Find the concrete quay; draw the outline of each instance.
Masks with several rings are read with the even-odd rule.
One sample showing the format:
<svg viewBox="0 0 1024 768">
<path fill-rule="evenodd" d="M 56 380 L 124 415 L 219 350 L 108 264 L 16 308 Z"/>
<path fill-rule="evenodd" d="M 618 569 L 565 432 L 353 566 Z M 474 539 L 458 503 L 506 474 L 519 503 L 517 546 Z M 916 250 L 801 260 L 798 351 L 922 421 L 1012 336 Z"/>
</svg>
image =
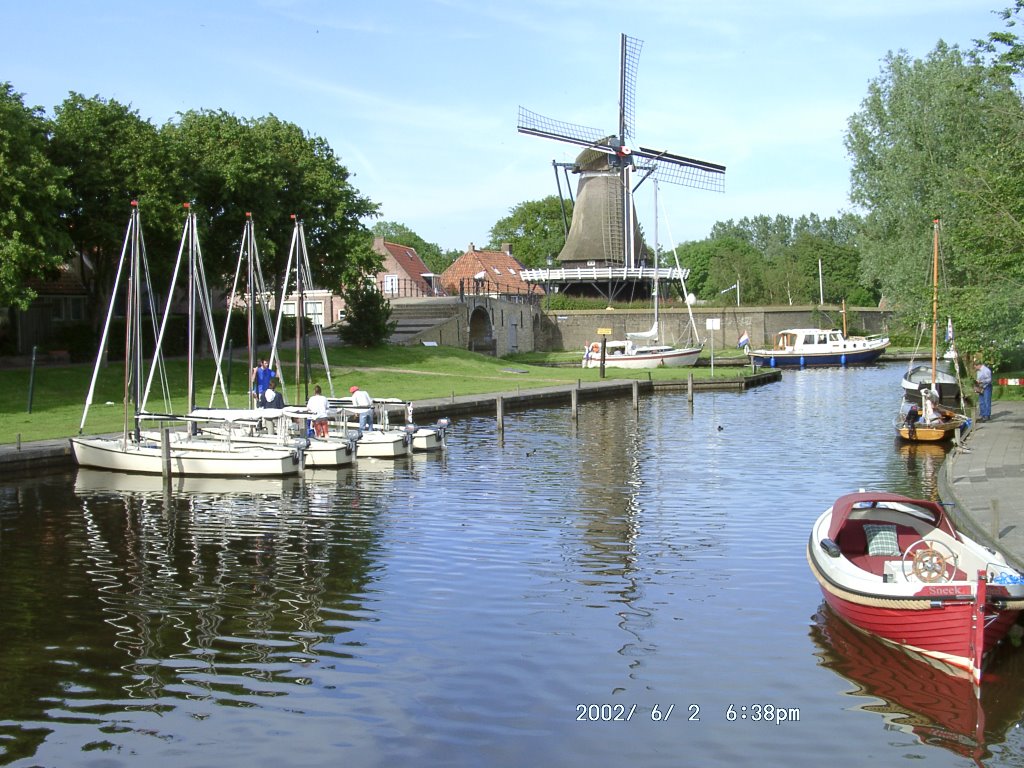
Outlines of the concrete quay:
<svg viewBox="0 0 1024 768">
<path fill-rule="evenodd" d="M 953 504 L 952 513 L 959 527 L 973 538 L 1002 553 L 1018 570 L 1024 568 L 1024 454 L 1024 401 L 994 401 L 991 420 L 973 425 L 960 447 L 951 448 L 938 474 L 939 496 L 944 502 Z"/>
<path fill-rule="evenodd" d="M 501 411 L 537 407 L 569 405 L 575 396 L 578 402 L 591 399 L 632 396 L 635 388 L 636 395 L 668 390 L 687 390 L 691 385 L 688 379 L 666 381 L 619 379 L 536 388 L 518 388 L 507 391 L 413 401 L 415 419 L 422 425 L 435 418 L 474 414 L 497 414 Z M 0 477 L 73 467 L 74 463 L 69 437 L 0 445 Z M 766 370 L 753 375 L 713 379 L 697 378 L 692 380 L 692 391 L 727 390 L 741 390 L 780 380 L 781 372 L 777 370 Z"/>
</svg>

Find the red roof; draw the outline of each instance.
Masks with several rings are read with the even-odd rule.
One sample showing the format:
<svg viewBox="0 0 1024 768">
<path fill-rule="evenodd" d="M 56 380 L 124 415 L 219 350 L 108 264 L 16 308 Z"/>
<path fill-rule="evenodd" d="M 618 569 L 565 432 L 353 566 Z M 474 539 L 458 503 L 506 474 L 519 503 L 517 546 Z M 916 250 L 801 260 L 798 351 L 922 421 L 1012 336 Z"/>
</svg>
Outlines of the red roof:
<svg viewBox="0 0 1024 768">
<path fill-rule="evenodd" d="M 525 267 L 507 251 L 479 250 L 471 244 L 469 249 L 441 274 L 440 283 L 449 294 L 454 295 L 460 292 L 460 284 L 471 285 L 478 279 L 497 292 L 510 292 L 544 294 L 543 289 L 539 286 L 525 282 L 519 274 Z"/>
<path fill-rule="evenodd" d="M 377 275 L 378 283 L 387 275 L 397 275 L 400 279 L 412 281 L 425 294 L 432 294 L 432 287 L 424 275 L 431 273 L 414 248 L 389 242 L 379 237 L 374 239 L 374 251 L 384 257 L 383 270 Z"/>
</svg>

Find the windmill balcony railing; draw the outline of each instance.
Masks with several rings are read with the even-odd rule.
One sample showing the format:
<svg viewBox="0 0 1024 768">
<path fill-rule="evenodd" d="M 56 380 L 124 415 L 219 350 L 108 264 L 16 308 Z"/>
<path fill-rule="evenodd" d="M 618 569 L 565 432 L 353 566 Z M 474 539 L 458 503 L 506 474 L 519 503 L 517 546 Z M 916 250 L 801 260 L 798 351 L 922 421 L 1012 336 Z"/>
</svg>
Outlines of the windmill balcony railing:
<svg viewBox="0 0 1024 768">
<path fill-rule="evenodd" d="M 520 275 L 525 282 L 540 284 L 553 282 L 627 280 L 652 280 L 656 278 L 660 281 L 685 280 L 689 275 L 689 269 L 660 267 L 656 271 L 653 267 L 643 266 L 635 267 L 613 266 L 604 266 L 600 267 L 583 267 L 521 270 Z"/>
</svg>

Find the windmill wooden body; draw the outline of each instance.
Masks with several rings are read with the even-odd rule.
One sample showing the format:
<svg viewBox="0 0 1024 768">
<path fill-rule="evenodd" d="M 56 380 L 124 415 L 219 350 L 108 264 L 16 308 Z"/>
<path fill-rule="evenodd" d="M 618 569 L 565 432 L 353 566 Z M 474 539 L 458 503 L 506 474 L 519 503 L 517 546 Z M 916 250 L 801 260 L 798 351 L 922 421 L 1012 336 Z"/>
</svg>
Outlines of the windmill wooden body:
<svg viewBox="0 0 1024 768">
<path fill-rule="evenodd" d="M 651 268 L 643 269 L 642 241 L 633 203 L 633 194 L 646 179 L 651 178 L 705 190 L 723 191 L 725 166 L 667 152 L 634 145 L 634 108 L 637 65 L 642 42 L 622 34 L 618 127 L 615 133 L 551 119 L 519 107 L 518 132 L 570 143 L 583 147 L 571 169 L 579 178 L 571 226 L 554 270 L 533 270 L 523 274 L 524 279 L 553 284 L 606 281 L 603 289 L 611 299 L 626 284 L 651 281 Z M 672 279 L 675 271 L 670 269 L 658 279 Z"/>
</svg>

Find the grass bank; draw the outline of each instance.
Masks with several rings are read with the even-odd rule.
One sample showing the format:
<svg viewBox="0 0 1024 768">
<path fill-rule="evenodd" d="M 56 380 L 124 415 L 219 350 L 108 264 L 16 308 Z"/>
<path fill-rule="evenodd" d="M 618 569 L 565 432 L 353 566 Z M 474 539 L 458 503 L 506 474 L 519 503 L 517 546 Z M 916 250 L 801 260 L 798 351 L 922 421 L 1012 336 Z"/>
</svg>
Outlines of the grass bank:
<svg viewBox="0 0 1024 768">
<path fill-rule="evenodd" d="M 524 389 L 599 380 L 599 370 L 572 365 L 557 367 L 551 363 L 579 361 L 579 354 L 571 353 L 565 359 L 528 356 L 500 359 L 447 347 L 405 347 L 389 346 L 371 350 L 332 348 L 327 351 L 334 391 L 339 396 L 347 395 L 349 387 L 356 383 L 375 396 L 417 400 Z M 33 375 L 29 368 L 0 369 L 0 387 L 6 395 L 0 403 L 0 443 L 57 438 L 78 434 L 93 369 L 90 365 L 38 366 Z M 113 363 L 101 369 L 83 432 L 93 434 L 121 431 L 123 419 L 124 365 Z M 184 360 L 167 361 L 165 384 L 172 397 L 165 401 L 160 384 L 154 383 L 147 410 L 155 412 L 182 412 L 186 407 L 187 366 Z M 709 366 L 689 369 L 661 369 L 642 371 L 606 368 L 606 378 L 670 380 L 684 379 L 691 371 L 695 377 L 711 377 Z M 247 407 L 248 379 L 247 363 L 238 357 L 225 367 L 230 407 Z M 196 365 L 197 405 L 208 406 L 214 378 L 213 360 L 199 360 Z M 304 403 L 304 395 L 297 391 L 295 361 L 286 356 L 282 368 L 287 403 Z M 320 383 L 326 395 L 331 391 L 318 353 L 311 368 L 310 391 L 313 383 Z M 736 378 L 750 368 L 716 366 L 714 378 Z M 225 405 L 219 389 L 213 407 Z"/>
</svg>

